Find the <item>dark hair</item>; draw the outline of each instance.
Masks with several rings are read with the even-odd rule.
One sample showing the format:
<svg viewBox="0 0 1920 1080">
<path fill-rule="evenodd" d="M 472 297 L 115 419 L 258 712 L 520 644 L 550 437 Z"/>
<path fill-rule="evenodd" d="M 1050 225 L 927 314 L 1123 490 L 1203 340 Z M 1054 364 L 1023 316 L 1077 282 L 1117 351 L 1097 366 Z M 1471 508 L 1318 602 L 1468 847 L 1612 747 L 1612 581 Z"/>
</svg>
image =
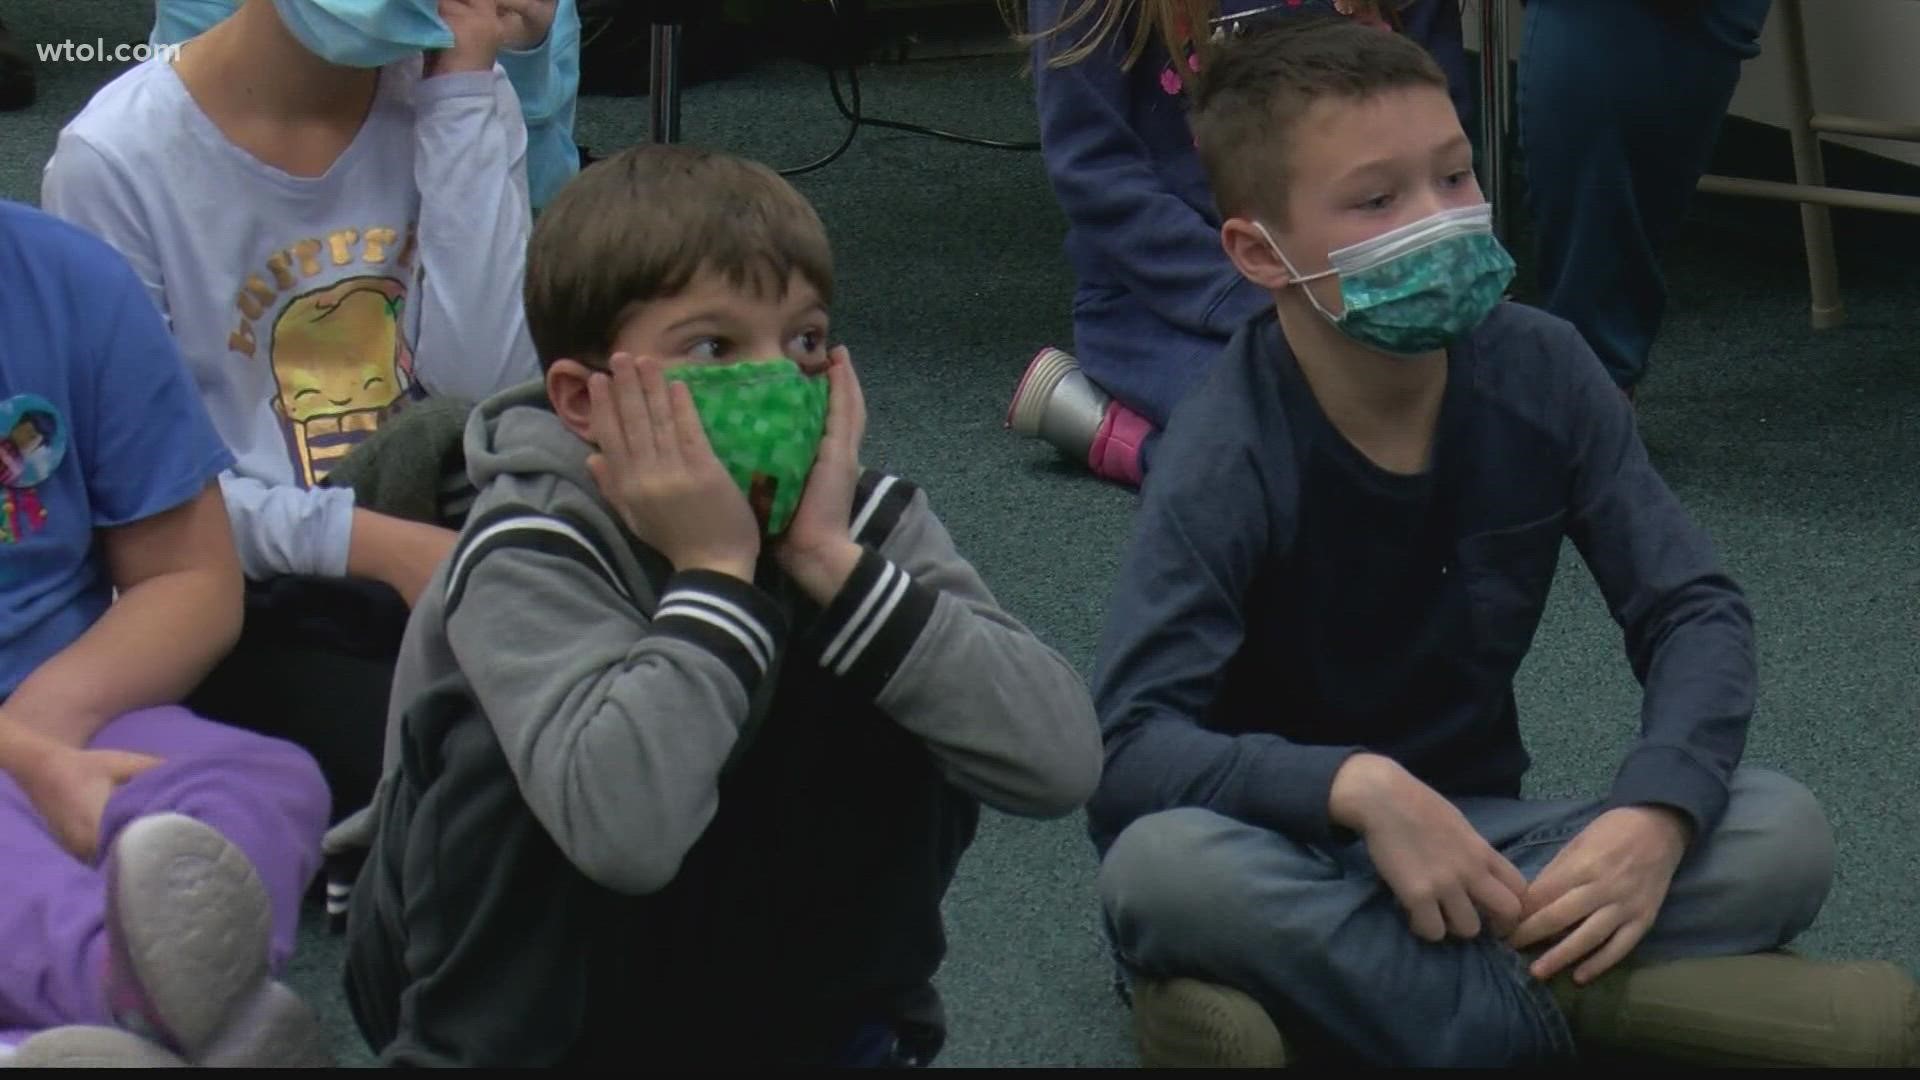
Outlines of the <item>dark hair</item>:
<svg viewBox="0 0 1920 1080">
<path fill-rule="evenodd" d="M 1328 98 L 1364 99 L 1388 90 L 1426 86 L 1447 90 L 1446 76 L 1425 49 L 1407 38 L 1341 17 L 1281 21 L 1250 28 L 1215 45 L 1197 79 L 1190 125 L 1219 210 L 1226 217 L 1261 213 L 1284 218 L 1291 130 L 1313 102 Z"/>
<path fill-rule="evenodd" d="M 528 326 L 543 371 L 564 357 L 598 368 L 605 363 L 620 330 L 640 306 L 675 296 L 703 271 L 723 275 L 735 286 L 761 295 L 782 296 L 796 272 L 830 304 L 833 281 L 831 250 L 821 221 L 810 203 L 773 169 L 735 156 L 682 145 L 646 144 L 592 165 L 562 189 L 536 222 L 529 244 L 524 296 Z"/>
</svg>

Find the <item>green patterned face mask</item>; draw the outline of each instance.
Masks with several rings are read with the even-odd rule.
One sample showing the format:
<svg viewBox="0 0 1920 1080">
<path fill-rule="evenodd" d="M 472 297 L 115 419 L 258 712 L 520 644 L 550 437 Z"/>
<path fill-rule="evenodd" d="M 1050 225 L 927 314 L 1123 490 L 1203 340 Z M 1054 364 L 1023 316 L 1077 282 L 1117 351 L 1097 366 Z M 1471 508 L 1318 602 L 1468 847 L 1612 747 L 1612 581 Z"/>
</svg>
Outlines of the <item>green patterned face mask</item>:
<svg viewBox="0 0 1920 1080">
<path fill-rule="evenodd" d="M 1358 244 L 1330 252 L 1328 271 L 1300 276 L 1262 225 L 1258 227 L 1298 285 L 1337 274 L 1341 284 L 1342 312 L 1338 317 L 1326 311 L 1311 289 L 1304 290 L 1312 306 L 1350 338 L 1384 352 L 1413 356 L 1444 348 L 1470 333 L 1498 305 L 1515 272 L 1515 263 L 1492 232 L 1491 206 L 1484 204 L 1443 211 Z"/>
<path fill-rule="evenodd" d="M 785 358 L 724 364 L 686 363 L 667 369 L 665 379 L 686 383 L 713 452 L 746 495 L 767 536 L 776 536 L 785 530 L 799 504 L 825 430 L 829 388 L 824 376 L 806 376 L 794 362 Z"/>
</svg>

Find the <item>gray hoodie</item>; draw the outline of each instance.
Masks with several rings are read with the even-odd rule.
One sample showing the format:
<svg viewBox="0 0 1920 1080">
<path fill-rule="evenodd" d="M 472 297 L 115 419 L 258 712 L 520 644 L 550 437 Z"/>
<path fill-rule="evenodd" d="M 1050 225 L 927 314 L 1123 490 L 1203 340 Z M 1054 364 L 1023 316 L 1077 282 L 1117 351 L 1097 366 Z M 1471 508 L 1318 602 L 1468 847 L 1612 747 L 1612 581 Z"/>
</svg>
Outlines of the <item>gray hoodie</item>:
<svg viewBox="0 0 1920 1080">
<path fill-rule="evenodd" d="M 420 692 L 451 674 L 462 674 L 496 733 L 528 807 L 576 868 L 609 890 L 638 895 L 664 889 L 718 811 L 720 778 L 767 712 L 792 633 L 819 645 L 799 655 L 829 671 L 843 693 L 871 704 L 924 744 L 950 783 L 995 809 L 1022 816 L 1059 817 L 1083 806 L 1097 784 L 1103 751 L 1086 685 L 1067 662 L 1001 609 L 916 487 L 899 478 L 869 471 L 861 480 L 852 526 L 866 554 L 840 595 L 821 612 L 794 602 L 790 584 L 761 577 L 767 589 L 708 571 L 678 573 L 626 531 L 585 468 L 591 448 L 560 423 L 537 382 L 495 396 L 477 409 L 466 430 L 467 467 L 480 494 L 458 547 L 415 608 L 398 661 L 386 750 L 386 784 L 398 765 L 400 716 Z M 332 852 L 370 845 L 372 818 L 364 813 L 344 823 L 328 839 Z"/>
</svg>

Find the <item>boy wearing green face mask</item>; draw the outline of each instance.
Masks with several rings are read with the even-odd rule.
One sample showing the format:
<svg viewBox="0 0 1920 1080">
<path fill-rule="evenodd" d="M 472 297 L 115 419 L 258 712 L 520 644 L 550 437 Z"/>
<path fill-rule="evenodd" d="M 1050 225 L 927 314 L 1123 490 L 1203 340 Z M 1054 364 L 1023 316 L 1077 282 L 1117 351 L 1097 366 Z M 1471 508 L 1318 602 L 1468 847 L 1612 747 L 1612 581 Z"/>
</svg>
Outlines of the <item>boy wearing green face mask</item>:
<svg viewBox="0 0 1920 1080">
<path fill-rule="evenodd" d="M 945 951 L 940 902 L 985 805 L 1018 815 L 1057 817 L 1080 807 L 1098 778 L 1100 744 L 1089 698 L 1075 670 L 998 606 L 912 483 L 858 465 L 865 407 L 845 349 L 829 347 L 832 258 L 818 216 L 790 185 L 762 166 L 681 146 L 645 146 L 589 168 L 544 213 L 529 248 L 527 312 L 546 378 L 486 401 L 468 430 L 468 466 L 481 492 L 468 527 L 414 614 L 397 680 L 386 775 L 371 814 L 329 838 L 335 851 L 367 850 L 350 902 L 347 986 L 357 1021 L 384 1063 L 415 1065 L 901 1065 L 930 1061 L 944 1038 L 942 1007 L 930 981 Z"/>
<path fill-rule="evenodd" d="M 1196 92 L 1193 126 L 1223 218 L 1222 243 L 1242 275 L 1272 295 L 1273 309 L 1250 320 L 1166 430 L 1110 613 L 1093 686 L 1108 753 L 1088 821 L 1101 861 L 1100 894 L 1147 1060 L 1166 1065 L 1273 1065 L 1315 1054 L 1385 1065 L 1493 1066 L 1556 1061 L 1595 1048 L 1713 1063 L 1916 1064 L 1920 999 L 1910 975 L 1890 964 L 1830 964 L 1776 952 L 1812 923 L 1832 883 L 1834 839 L 1815 797 L 1787 776 L 1741 765 L 1757 681 L 1750 609 L 1699 530 L 1648 461 L 1627 402 L 1570 324 L 1500 299 L 1514 265 L 1495 240 L 1443 75 L 1414 44 L 1339 20 L 1258 31 L 1228 24 Z M 1568 537 L 1599 583 L 1644 689 L 1640 733 L 1601 798 L 1560 802 L 1521 798 L 1527 765 L 1513 689 Z"/>
</svg>

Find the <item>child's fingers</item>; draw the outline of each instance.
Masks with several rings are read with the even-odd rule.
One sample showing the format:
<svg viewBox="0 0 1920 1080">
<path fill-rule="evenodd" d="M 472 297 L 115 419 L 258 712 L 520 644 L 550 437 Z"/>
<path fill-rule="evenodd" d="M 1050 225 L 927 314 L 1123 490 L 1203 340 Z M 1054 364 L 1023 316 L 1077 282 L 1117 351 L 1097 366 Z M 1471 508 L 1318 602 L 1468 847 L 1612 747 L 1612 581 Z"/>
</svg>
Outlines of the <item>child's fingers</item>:
<svg viewBox="0 0 1920 1080">
<path fill-rule="evenodd" d="M 861 385 L 857 374 L 846 351 L 842 349 L 842 363 L 845 368 L 847 381 L 851 388 L 851 394 L 853 421 L 853 430 L 849 447 L 856 457 L 860 446 L 863 442 L 868 416 L 864 398 L 864 389 Z"/>
<path fill-rule="evenodd" d="M 670 388 L 664 377 L 662 366 L 656 361 L 649 359 L 635 360 L 636 375 L 643 398 L 654 450 L 662 466 L 673 467 L 682 461 L 682 453 Z"/>
<path fill-rule="evenodd" d="M 623 461 L 630 459 L 634 455 L 618 399 L 618 387 L 611 373 L 595 372 L 590 375 L 588 383 L 590 411 L 589 415 L 590 431 L 596 444 L 604 454 L 611 455 Z"/>
<path fill-rule="evenodd" d="M 556 6 L 554 0 L 495 0 L 497 12 L 506 15 L 513 15 L 531 21 L 549 19 Z"/>
<path fill-rule="evenodd" d="M 116 751 L 105 751 L 104 762 L 113 781 L 116 785 L 125 783 L 144 772 L 161 764 L 161 759 L 145 754 Z"/>
<path fill-rule="evenodd" d="M 825 374 L 828 384 L 828 397 L 823 444 L 823 450 L 829 452 L 845 445 L 851 419 L 850 412 L 851 403 L 847 377 L 848 367 L 837 353 L 830 357 L 829 365 Z"/>
<path fill-rule="evenodd" d="M 715 458 L 692 398 L 690 388 L 684 383 L 675 383 L 668 386 L 670 405 L 678 441 L 678 449 L 683 461 L 690 463 Z"/>
<path fill-rule="evenodd" d="M 866 413 L 863 391 L 852 367 L 849 352 L 843 347 L 836 347 L 832 355 L 833 363 L 828 372 L 830 391 L 828 430 L 845 449 L 850 460 L 857 458 L 859 446 L 864 436 Z"/>
<path fill-rule="evenodd" d="M 624 496 L 620 490 L 613 466 L 608 456 L 596 453 L 589 456 L 586 463 L 587 468 L 594 481 L 599 492 L 604 498 L 617 506 L 624 505 Z"/>
<path fill-rule="evenodd" d="M 615 404 L 626 439 L 630 458 L 637 464 L 644 463 L 649 466 L 661 465 L 661 432 L 657 430 L 653 405 L 649 400 L 644 381 L 644 364 L 625 354 L 613 357 L 611 368 Z"/>
</svg>

